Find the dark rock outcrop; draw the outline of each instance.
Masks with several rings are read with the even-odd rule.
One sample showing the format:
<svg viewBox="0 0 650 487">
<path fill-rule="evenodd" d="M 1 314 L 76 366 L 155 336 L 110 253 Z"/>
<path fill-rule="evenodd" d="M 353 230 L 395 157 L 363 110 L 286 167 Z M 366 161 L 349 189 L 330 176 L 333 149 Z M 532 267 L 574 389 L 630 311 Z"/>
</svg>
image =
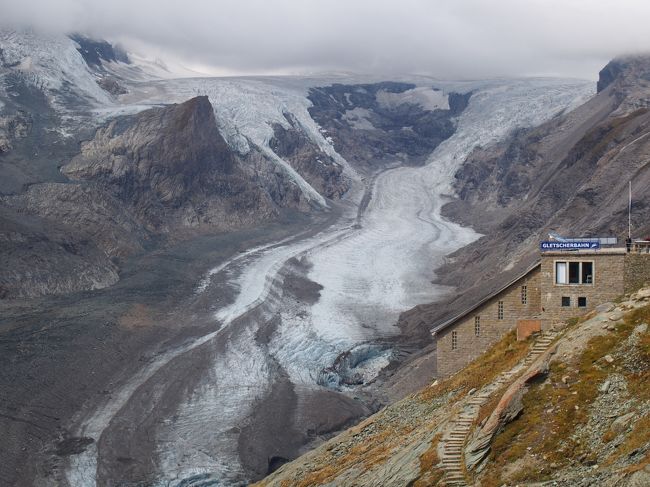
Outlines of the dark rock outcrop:
<svg viewBox="0 0 650 487">
<path fill-rule="evenodd" d="M 270 143 L 271 149 L 279 156 L 286 161 L 315 189 L 325 197 L 336 199 L 341 197 L 349 188 L 349 183 L 343 175 L 343 167 L 335 161 L 308 138 L 302 130 L 298 127 L 296 119 L 287 113 L 286 117 L 290 127 L 286 128 L 279 124 L 274 124 L 274 136 Z"/>
<path fill-rule="evenodd" d="M 98 81 L 98 85 L 103 89 L 112 95 L 116 96 L 128 93 L 128 90 L 123 86 L 114 78 L 110 76 L 104 76 Z"/>
<path fill-rule="evenodd" d="M 337 151 L 347 160 L 363 171 L 399 162 L 411 164 L 422 164 L 439 144 L 454 133 L 455 127 L 452 118 L 464 110 L 471 94 L 451 94 L 448 98 L 449 109 L 438 108 L 430 109 L 406 97 L 402 100 L 391 95 L 403 94 L 415 89 L 415 85 L 405 83 L 384 82 L 372 84 L 352 85 L 334 84 L 330 86 L 310 89 L 309 98 L 313 105 L 309 110 L 310 114 L 332 140 Z"/>
<path fill-rule="evenodd" d="M 104 40 L 95 40 L 81 34 L 77 33 L 68 36 L 79 45 L 77 49 L 88 65 L 92 67 L 101 67 L 102 62 L 117 62 L 130 63 L 127 53 L 123 49 L 118 46 L 113 45 Z"/>
<path fill-rule="evenodd" d="M 13 149 L 13 144 L 15 140 L 25 138 L 31 130 L 33 124 L 30 114 L 19 109 L 15 114 L 0 116 L 0 154 L 6 153 Z"/>
<path fill-rule="evenodd" d="M 609 86 L 623 71 L 623 67 L 621 63 L 616 60 L 611 60 L 599 73 L 599 78 L 597 84 L 597 92 L 599 93 Z"/>
</svg>

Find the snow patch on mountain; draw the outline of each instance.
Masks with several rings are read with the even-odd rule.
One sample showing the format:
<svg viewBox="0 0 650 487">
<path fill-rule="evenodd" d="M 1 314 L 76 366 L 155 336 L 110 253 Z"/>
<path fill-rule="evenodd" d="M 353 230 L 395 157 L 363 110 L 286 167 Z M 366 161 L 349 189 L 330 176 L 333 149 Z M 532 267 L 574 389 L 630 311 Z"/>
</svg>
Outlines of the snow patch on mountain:
<svg viewBox="0 0 650 487">
<path fill-rule="evenodd" d="M 380 106 L 386 108 L 393 109 L 402 104 L 407 104 L 418 105 L 427 110 L 435 110 L 437 109 L 448 110 L 449 106 L 448 95 L 440 90 L 424 86 L 420 86 L 403 92 L 397 93 L 381 90 L 376 94 L 376 98 Z"/>
<path fill-rule="evenodd" d="M 30 31 L 21 31 L 0 29 L 0 43 L 3 52 L 4 66 L 0 66 L 0 78 L 12 73 L 19 73 L 29 83 L 45 92 L 54 106 L 60 109 L 64 109 L 64 104 L 58 98 L 64 95 L 76 95 L 94 105 L 112 105 L 113 101 L 107 93 L 99 87 L 93 74 L 76 48 L 75 42 L 64 36 L 36 34 Z"/>
</svg>

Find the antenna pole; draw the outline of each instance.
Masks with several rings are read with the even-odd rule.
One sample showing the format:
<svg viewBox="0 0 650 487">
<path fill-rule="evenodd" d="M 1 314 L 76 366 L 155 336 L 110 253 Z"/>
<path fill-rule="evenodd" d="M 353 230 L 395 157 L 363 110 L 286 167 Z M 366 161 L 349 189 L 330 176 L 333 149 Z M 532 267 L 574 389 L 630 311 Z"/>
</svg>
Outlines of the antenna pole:
<svg viewBox="0 0 650 487">
<path fill-rule="evenodd" d="M 631 212 L 632 200 L 632 196 L 631 179 L 629 182 L 629 191 L 628 212 L 628 238 L 632 239 L 631 238 Z"/>
</svg>

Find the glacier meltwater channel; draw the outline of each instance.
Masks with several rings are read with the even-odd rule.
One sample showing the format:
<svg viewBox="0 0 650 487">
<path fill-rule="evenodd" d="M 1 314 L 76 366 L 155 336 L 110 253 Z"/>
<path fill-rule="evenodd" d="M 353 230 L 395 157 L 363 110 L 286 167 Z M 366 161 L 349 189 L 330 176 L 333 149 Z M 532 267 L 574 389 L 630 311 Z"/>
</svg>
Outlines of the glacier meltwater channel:
<svg viewBox="0 0 650 487">
<path fill-rule="evenodd" d="M 97 446 L 110 423 L 120 415 L 138 389 L 192 351 L 207 350 L 211 365 L 172 416 L 155 429 L 159 485 L 239 485 L 245 477 L 238 453 L 238 430 L 256 400 L 268 392 L 274 375 L 272 363 L 283 369 L 297 389 L 318 388 L 319 373 L 346 350 L 398 332 L 395 325 L 398 314 L 420 303 L 432 301 L 450 290 L 433 284 L 435 268 L 441 264 L 444 256 L 480 237 L 476 232 L 444 220 L 439 214 L 458 166 L 474 147 L 502 139 L 512 128 L 536 125 L 579 103 L 592 93 L 592 87 L 581 81 L 542 79 L 524 80 L 497 80 L 462 84 L 438 83 L 443 90 L 474 91 L 468 107 L 457 120 L 457 132 L 435 150 L 424 167 L 402 167 L 385 171 L 374 180 L 370 203 L 359 219 L 357 209 L 362 184 L 357 178 L 339 222 L 319 234 L 302 236 L 254 249 L 230 260 L 197 279 L 197 292 L 204 292 L 213 278 L 220 275 L 238 293 L 232 303 L 216 311 L 214 332 L 160 354 L 82 421 L 77 434 L 96 440 L 85 452 L 72 458 L 66 475 L 71 486 L 95 486 L 101 454 Z M 243 151 L 247 143 L 267 148 L 274 123 L 287 123 L 282 113 L 292 113 L 317 144 L 341 161 L 309 116 L 305 87 L 276 80 L 200 80 L 161 81 L 150 97 L 138 103 L 179 102 L 197 94 L 208 94 L 227 142 Z M 308 278 L 322 286 L 319 299 L 313 304 L 299 306 L 282 300 L 283 275 L 293 258 L 308 263 Z M 275 314 L 280 316 L 278 327 L 264 347 L 254 338 L 260 326 Z M 321 200 L 299 175 L 292 175 L 311 201 Z M 389 360 L 381 356 L 368 366 L 372 374 Z"/>
</svg>

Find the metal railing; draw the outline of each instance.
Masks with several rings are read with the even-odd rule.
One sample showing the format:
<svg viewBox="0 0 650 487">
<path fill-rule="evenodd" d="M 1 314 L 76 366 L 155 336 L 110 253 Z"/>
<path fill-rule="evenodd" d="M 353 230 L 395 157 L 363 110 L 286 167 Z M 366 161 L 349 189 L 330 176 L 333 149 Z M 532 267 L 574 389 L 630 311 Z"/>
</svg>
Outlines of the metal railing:
<svg viewBox="0 0 650 487">
<path fill-rule="evenodd" d="M 650 253 L 650 240 L 633 240 L 630 246 L 629 252 L 636 253 Z"/>
</svg>

